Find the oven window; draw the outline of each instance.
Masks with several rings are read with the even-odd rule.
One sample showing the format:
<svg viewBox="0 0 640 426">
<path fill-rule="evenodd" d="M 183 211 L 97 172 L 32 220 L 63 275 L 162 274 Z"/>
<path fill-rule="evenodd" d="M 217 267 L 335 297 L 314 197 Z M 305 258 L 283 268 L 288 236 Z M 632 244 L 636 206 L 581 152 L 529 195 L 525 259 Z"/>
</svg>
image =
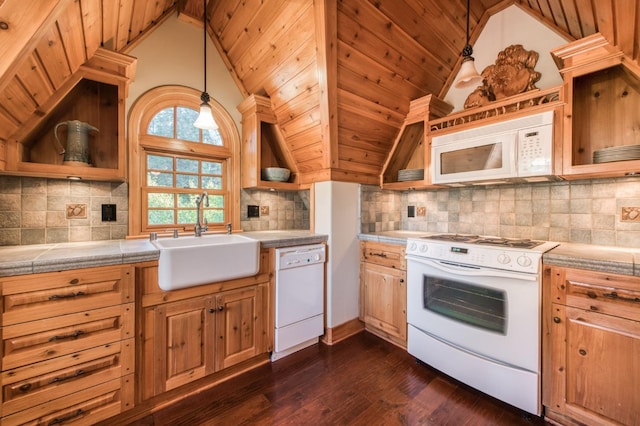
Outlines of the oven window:
<svg viewBox="0 0 640 426">
<path fill-rule="evenodd" d="M 424 303 L 424 308 L 440 315 L 490 331 L 506 334 L 506 292 L 456 281 L 425 276 L 423 289 L 424 293 L 423 299 Z"/>
</svg>

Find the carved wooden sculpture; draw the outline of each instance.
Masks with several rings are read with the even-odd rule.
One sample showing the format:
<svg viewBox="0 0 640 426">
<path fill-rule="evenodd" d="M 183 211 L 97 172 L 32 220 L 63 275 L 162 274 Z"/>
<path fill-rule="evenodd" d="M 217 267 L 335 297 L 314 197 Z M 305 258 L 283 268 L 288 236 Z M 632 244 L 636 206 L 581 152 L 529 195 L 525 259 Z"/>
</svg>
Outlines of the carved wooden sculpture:
<svg viewBox="0 0 640 426">
<path fill-rule="evenodd" d="M 525 50 L 521 44 L 509 46 L 499 53 L 495 63 L 485 68 L 482 73 L 483 79 L 483 85 L 476 88 L 467 98 L 464 105 L 465 109 L 487 105 L 490 102 L 511 96 L 531 90 L 536 89 L 535 83 L 540 79 L 541 74 L 534 69 L 539 56 L 537 52 Z"/>
</svg>

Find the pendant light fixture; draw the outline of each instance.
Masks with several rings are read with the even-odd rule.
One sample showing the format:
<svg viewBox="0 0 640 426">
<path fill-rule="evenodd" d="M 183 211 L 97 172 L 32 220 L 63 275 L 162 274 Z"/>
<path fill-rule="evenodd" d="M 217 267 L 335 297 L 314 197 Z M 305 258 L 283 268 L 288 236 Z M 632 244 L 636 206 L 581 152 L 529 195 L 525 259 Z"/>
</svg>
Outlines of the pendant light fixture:
<svg viewBox="0 0 640 426">
<path fill-rule="evenodd" d="M 457 88 L 465 88 L 472 87 L 481 83 L 483 78 L 475 68 L 474 59 L 471 55 L 474 53 L 469 41 L 470 39 L 469 31 L 470 23 L 470 0 L 467 0 L 466 32 L 466 44 L 462 51 L 462 63 L 456 80 L 454 86 Z"/>
<path fill-rule="evenodd" d="M 201 102 L 199 114 L 194 123 L 195 127 L 206 130 L 216 130 L 218 127 L 213 117 L 211 107 L 209 103 L 210 99 L 210 96 L 207 92 L 207 57 L 206 53 L 207 37 L 206 0 L 203 0 L 203 27 L 204 61 L 204 90 L 201 95 Z"/>
</svg>

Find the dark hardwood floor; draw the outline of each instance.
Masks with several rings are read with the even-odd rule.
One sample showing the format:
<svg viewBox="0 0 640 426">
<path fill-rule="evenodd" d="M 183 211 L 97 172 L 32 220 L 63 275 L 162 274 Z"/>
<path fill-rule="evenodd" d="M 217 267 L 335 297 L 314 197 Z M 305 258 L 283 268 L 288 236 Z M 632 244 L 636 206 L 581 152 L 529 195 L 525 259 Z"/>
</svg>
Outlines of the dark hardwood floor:
<svg viewBox="0 0 640 426">
<path fill-rule="evenodd" d="M 428 367 L 415 361 L 408 353 L 369 333 L 363 332 L 333 346 L 316 345 L 242 375 L 139 420 L 136 425 L 358 425 L 546 425 L 542 419 L 532 416 L 467 387 Z"/>
</svg>

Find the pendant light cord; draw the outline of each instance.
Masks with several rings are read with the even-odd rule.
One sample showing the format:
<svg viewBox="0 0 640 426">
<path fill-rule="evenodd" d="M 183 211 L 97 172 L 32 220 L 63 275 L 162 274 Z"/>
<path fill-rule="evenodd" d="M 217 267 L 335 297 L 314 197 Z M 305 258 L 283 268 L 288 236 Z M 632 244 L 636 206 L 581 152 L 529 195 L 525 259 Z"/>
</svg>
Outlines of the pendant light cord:
<svg viewBox="0 0 640 426">
<path fill-rule="evenodd" d="M 467 4 L 466 25 L 466 43 L 463 49 L 462 54 L 463 57 L 468 57 L 472 55 L 473 51 L 471 46 L 469 42 L 470 40 L 470 34 L 469 36 L 470 28 L 470 0 L 467 0 Z"/>
<path fill-rule="evenodd" d="M 207 22 L 206 17 L 206 0 L 203 0 L 203 36 L 204 58 L 204 90 L 201 95 L 201 101 L 208 103 L 210 99 L 210 97 L 207 91 L 207 51 L 206 47 L 207 41 L 207 35 L 206 26 Z"/>
</svg>

